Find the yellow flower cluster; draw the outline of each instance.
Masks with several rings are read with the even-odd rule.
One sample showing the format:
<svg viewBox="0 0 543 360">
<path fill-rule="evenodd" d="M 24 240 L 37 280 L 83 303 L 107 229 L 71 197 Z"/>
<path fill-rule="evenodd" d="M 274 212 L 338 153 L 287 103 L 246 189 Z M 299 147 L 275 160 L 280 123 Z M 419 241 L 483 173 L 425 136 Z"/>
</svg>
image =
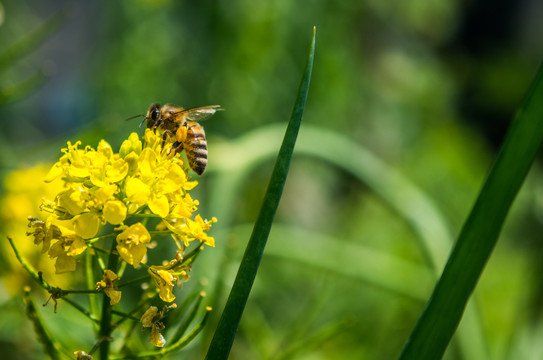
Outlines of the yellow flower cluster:
<svg viewBox="0 0 543 360">
<path fill-rule="evenodd" d="M 47 183 L 35 180 L 44 178 L 50 169 L 51 165 L 37 164 L 31 167 L 21 167 L 13 170 L 4 178 L 3 189 L 0 201 L 2 205 L 0 209 L 0 237 L 4 239 L 9 235 L 17 237 L 27 230 L 28 221 L 26 220 L 28 215 L 34 215 L 38 213 L 40 204 L 40 198 L 45 197 L 54 198 L 57 193 L 62 190 L 61 182 Z M 3 241 L 0 250 L 3 254 L 4 266 L 11 269 L 2 275 L 2 281 L 7 290 L 12 294 L 21 293 L 23 289 L 20 284 L 26 281 L 27 272 L 20 264 L 8 241 Z M 40 255 L 31 241 L 17 241 L 18 252 L 32 265 L 40 270 L 45 278 L 51 278 L 55 273 L 55 266 L 49 257 Z M 57 281 L 56 286 L 64 287 L 68 285 L 70 280 L 67 276 Z"/>
<path fill-rule="evenodd" d="M 76 263 L 74 257 L 82 253 L 95 241 L 103 225 L 109 224 L 117 226 L 117 250 L 122 259 L 136 268 L 144 259 L 151 236 L 146 227 L 140 222 L 129 225 L 124 224 L 127 219 L 149 212 L 162 219 L 161 228 L 167 229 L 182 248 L 195 240 L 214 247 L 214 239 L 206 234 L 212 223 L 216 222 L 215 218 L 208 222 L 198 215 L 190 219 L 197 209 L 198 201 L 192 199 L 188 192 L 197 185 L 197 181 L 190 181 L 182 158 L 162 146 L 163 140 L 148 128 L 142 142 L 137 134 L 133 133 L 121 145 L 119 153 L 115 153 L 107 142 L 102 139 L 96 150 L 90 147 L 80 148 L 80 142 L 68 143 L 68 147 L 62 150 L 64 154 L 51 169 L 46 177 L 46 183 L 61 178 L 64 182 L 64 187 L 53 200 L 44 200 L 41 209 L 51 214 L 45 222 L 33 218 L 29 218 L 35 243 L 43 245 L 42 252 L 56 259 L 56 273 L 75 271 Z"/>
</svg>

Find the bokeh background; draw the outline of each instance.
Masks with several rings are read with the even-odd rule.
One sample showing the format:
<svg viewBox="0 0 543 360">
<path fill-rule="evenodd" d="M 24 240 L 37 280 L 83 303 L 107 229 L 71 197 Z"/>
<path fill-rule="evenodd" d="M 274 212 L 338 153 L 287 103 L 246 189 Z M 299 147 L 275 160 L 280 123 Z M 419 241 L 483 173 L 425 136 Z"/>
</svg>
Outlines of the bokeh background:
<svg viewBox="0 0 543 360">
<path fill-rule="evenodd" d="M 144 113 L 151 102 L 172 103 L 188 107 L 220 103 L 226 110 L 205 123 L 210 155 L 208 172 L 201 178 L 197 193 L 203 217 L 219 217 L 213 231 L 218 246 L 203 253 L 192 275 L 194 289 L 204 288 L 215 311 L 206 333 L 184 351 L 187 358 L 203 358 L 257 214 L 294 101 L 306 59 L 313 27 L 317 27 L 316 55 L 310 91 L 296 152 L 270 240 L 231 355 L 232 359 L 388 359 L 396 357 L 422 309 L 451 244 L 464 222 L 513 116 L 542 58 L 543 3 L 535 0 L 508 1 L 350 0 L 189 2 L 172 0 L 70 1 L 0 0 L 0 95 L 1 237 L 10 234 L 37 267 L 44 261 L 25 235 L 27 215 L 38 215 L 39 200 L 56 189 L 40 181 L 67 142 L 79 140 L 94 147 L 103 137 L 116 149 L 127 136 L 138 129 L 138 120 L 124 121 L 129 116 Z M 543 261 L 543 170 L 538 160 L 518 197 L 464 319 L 445 356 L 449 359 L 540 359 L 543 355 Z M 2 240 L 0 271 L 0 347 L 14 359 L 40 359 L 44 357 L 20 301 L 21 288 L 31 283 L 14 258 L 7 242 Z M 51 306 L 40 309 L 60 341 L 75 350 L 92 347 L 92 333 L 87 323 L 61 304 L 57 315 Z M 47 302 L 47 294 L 35 288 L 34 296 L 39 304 Z"/>
</svg>

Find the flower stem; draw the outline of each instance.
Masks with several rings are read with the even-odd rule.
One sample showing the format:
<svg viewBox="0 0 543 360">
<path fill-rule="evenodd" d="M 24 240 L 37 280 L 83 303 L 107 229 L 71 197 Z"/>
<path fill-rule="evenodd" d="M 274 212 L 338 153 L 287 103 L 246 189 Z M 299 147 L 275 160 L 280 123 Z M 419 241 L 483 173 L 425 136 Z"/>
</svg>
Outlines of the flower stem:
<svg viewBox="0 0 543 360">
<path fill-rule="evenodd" d="M 115 237 L 117 235 L 114 233 L 111 233 L 96 237 L 86 241 L 87 244 L 92 244 L 101 240 L 102 240 Z"/>
<path fill-rule="evenodd" d="M 11 236 L 8 236 L 7 238 L 17 258 L 22 265 L 27 271 L 33 279 L 45 289 L 48 290 L 53 290 L 54 288 L 50 285 L 43 279 L 42 274 L 32 267 L 22 256 L 16 247 Z"/>
<path fill-rule="evenodd" d="M 151 276 L 147 274 L 143 276 L 142 276 L 129 280 L 121 282 L 117 284 L 117 288 L 122 288 L 122 287 L 134 284 L 139 284 L 146 281 L 149 281 L 150 277 Z"/>
<path fill-rule="evenodd" d="M 112 328 L 112 311 L 109 297 L 103 294 L 102 310 L 102 314 L 100 324 L 100 328 L 98 336 L 100 344 L 99 346 L 100 352 L 100 359 L 104 360 L 108 360 L 110 345 Z M 108 261 L 108 269 L 115 272 L 118 264 L 118 256 L 114 252 L 116 245 L 116 241 L 112 241 L 111 248 Z"/>
<path fill-rule="evenodd" d="M 66 297 L 63 297 L 62 300 L 66 302 L 83 314 L 95 323 L 99 323 L 99 320 L 95 318 L 93 314 L 82 307 L 82 306 Z"/>
</svg>

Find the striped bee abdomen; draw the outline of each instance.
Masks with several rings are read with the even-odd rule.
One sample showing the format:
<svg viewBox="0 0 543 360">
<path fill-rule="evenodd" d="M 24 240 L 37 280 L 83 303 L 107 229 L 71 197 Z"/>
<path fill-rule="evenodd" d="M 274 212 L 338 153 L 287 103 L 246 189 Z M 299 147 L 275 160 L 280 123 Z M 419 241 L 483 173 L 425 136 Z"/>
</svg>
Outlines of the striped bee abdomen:
<svg viewBox="0 0 543 360">
<path fill-rule="evenodd" d="M 184 144 L 185 151 L 190 168 L 199 175 L 203 174 L 207 166 L 208 158 L 207 142 L 205 138 L 205 133 L 202 126 L 194 122 L 188 122 L 188 126 L 186 138 Z"/>
</svg>

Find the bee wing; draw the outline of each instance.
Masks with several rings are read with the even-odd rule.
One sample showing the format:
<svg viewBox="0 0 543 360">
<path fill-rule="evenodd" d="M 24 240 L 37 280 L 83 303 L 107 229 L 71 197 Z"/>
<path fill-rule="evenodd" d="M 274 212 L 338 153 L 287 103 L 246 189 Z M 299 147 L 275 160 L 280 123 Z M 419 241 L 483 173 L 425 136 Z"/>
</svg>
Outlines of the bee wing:
<svg viewBox="0 0 543 360">
<path fill-rule="evenodd" d="M 206 119 L 212 116 L 218 111 L 224 110 L 218 105 L 207 105 L 209 106 L 204 106 L 187 109 L 178 113 L 183 115 L 186 120 L 193 121 L 201 121 Z"/>
</svg>

